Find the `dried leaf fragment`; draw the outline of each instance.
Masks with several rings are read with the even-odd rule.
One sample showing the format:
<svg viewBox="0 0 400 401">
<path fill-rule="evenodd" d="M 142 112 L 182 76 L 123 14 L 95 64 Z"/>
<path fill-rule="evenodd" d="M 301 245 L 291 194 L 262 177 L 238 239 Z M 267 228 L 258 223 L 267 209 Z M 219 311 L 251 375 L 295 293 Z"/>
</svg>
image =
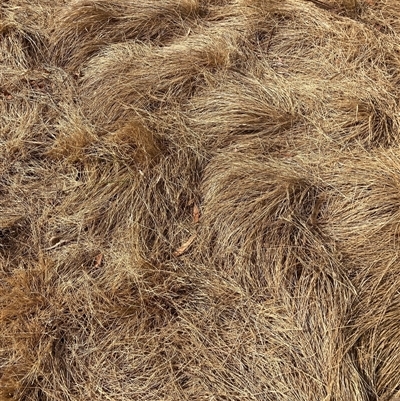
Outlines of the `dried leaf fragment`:
<svg viewBox="0 0 400 401">
<path fill-rule="evenodd" d="M 101 254 L 98 254 L 95 258 L 95 263 L 94 268 L 96 268 L 100 266 L 102 262 L 103 258 L 103 254 L 99 253 Z"/>
<path fill-rule="evenodd" d="M 200 210 L 198 206 L 196 205 L 198 204 L 194 204 L 193 209 L 193 221 L 196 225 L 199 221 L 200 217 Z"/>
<path fill-rule="evenodd" d="M 181 256 L 189 247 L 192 244 L 196 237 L 196 234 L 194 234 L 179 248 L 172 254 L 177 257 L 177 256 Z"/>
</svg>

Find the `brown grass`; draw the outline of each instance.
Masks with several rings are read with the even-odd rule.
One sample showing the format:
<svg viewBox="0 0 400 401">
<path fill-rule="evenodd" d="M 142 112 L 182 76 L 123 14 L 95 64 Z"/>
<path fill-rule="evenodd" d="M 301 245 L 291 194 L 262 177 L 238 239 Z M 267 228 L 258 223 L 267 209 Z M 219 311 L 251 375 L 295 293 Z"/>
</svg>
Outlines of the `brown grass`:
<svg viewBox="0 0 400 401">
<path fill-rule="evenodd" d="M 43 401 L 126 400 L 155 401 L 394 401 L 400 398 L 400 98 L 400 4 L 394 0 L 35 0 L 2 0 L 0 10 L 0 400 Z"/>
</svg>

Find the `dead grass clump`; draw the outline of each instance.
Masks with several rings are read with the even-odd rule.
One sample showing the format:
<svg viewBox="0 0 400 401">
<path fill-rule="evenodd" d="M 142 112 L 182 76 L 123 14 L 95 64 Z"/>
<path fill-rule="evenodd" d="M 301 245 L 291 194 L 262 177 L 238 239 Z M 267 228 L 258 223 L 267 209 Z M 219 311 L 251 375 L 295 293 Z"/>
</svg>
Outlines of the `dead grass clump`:
<svg viewBox="0 0 400 401">
<path fill-rule="evenodd" d="M 55 62 L 74 70 L 81 68 L 88 59 L 110 44 L 134 40 L 140 42 L 148 42 L 160 45 L 168 43 L 173 37 L 186 35 L 195 24 L 196 17 L 203 12 L 200 3 L 196 0 L 170 0 L 161 4 L 156 1 L 141 3 L 142 2 L 109 1 L 100 0 L 96 1 L 75 1 L 61 8 L 59 15 L 54 22 L 53 37 L 51 51 Z"/>
<path fill-rule="evenodd" d="M 81 93 L 86 113 L 90 118 L 101 123 L 103 127 L 112 127 L 118 118 L 123 120 L 125 116 L 143 111 L 155 111 L 161 108 L 172 107 L 177 103 L 177 99 L 189 99 L 196 91 L 206 84 L 210 74 L 215 70 L 227 68 L 231 63 L 231 54 L 234 49 L 232 43 L 219 35 L 211 38 L 205 35 L 201 35 L 161 48 L 156 48 L 147 45 L 131 43 L 111 46 L 103 53 L 92 59 L 83 73 L 81 84 Z M 100 98 L 96 95 L 100 91 L 106 91 L 107 96 Z M 191 49 L 187 59 L 187 48 Z"/>
<path fill-rule="evenodd" d="M 256 288 L 268 285 L 270 290 L 296 287 L 298 279 L 305 273 L 304 269 L 331 275 L 337 280 L 340 275 L 340 264 L 330 248 L 332 244 L 323 229 L 323 221 L 327 200 L 324 188 L 317 182 L 313 182 L 312 175 L 305 171 L 301 175 L 301 166 L 294 169 L 295 161 L 269 165 L 267 159 L 261 160 L 248 159 L 242 163 L 243 154 L 225 152 L 214 158 L 216 164 L 210 163 L 207 167 L 203 182 L 204 204 L 204 220 L 209 237 L 206 248 L 219 259 L 217 266 L 223 266 L 224 271 L 229 269 L 229 274 L 238 275 L 243 286 L 249 286 L 249 292 L 255 291 L 250 286 L 254 284 Z M 219 237 L 214 230 L 225 233 Z M 248 280 L 249 275 L 253 280 Z"/>
<path fill-rule="evenodd" d="M 7 64 L 13 67 L 31 67 L 35 64 L 43 62 L 46 55 L 47 39 L 46 26 L 52 12 L 51 3 L 45 2 L 39 3 L 22 0 L 10 3 L 4 1 L 0 6 L 0 56 L 3 64 Z"/>
<path fill-rule="evenodd" d="M 269 1 L 247 0 L 88 1 L 6 0 L 0 6 L 0 400 L 43 401 L 115 400 L 344 401 L 393 401 L 400 396 L 399 275 L 400 168 L 399 161 L 399 4 L 395 1 L 305 0 Z"/>
<path fill-rule="evenodd" d="M 283 89 L 277 90 L 273 85 L 267 86 L 254 77 L 244 78 L 241 74 L 230 74 L 226 77 L 228 83 L 202 92 L 192 98 L 190 102 L 190 118 L 189 125 L 191 129 L 197 132 L 207 132 L 206 141 L 210 149 L 224 148 L 234 143 L 240 146 L 242 141 L 250 137 L 261 143 L 273 142 L 273 138 L 282 138 L 283 133 L 295 125 L 297 119 L 296 112 L 289 96 Z M 243 104 L 247 105 L 243 109 Z"/>
</svg>

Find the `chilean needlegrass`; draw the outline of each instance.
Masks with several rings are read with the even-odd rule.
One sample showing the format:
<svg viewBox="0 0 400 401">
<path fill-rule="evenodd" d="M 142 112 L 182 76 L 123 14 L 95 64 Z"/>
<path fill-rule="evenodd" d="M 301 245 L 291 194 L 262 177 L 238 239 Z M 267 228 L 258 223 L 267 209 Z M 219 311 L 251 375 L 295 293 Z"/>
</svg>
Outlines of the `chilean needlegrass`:
<svg viewBox="0 0 400 401">
<path fill-rule="evenodd" d="M 0 400 L 43 401 L 111 400 L 116 401 L 212 401 L 394 401 L 400 398 L 400 149 L 399 68 L 400 6 L 396 0 L 59 0 L 4 0 L 0 6 Z"/>
</svg>

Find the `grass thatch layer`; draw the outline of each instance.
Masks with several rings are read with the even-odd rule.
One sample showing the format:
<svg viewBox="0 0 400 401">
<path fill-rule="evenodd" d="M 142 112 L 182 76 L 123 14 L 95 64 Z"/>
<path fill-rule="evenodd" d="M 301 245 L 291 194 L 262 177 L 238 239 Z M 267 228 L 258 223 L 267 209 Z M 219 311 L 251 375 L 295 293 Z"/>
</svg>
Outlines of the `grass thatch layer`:
<svg viewBox="0 0 400 401">
<path fill-rule="evenodd" d="M 187 401 L 394 401 L 400 392 L 400 4 L 397 0 L 61 0 L 2 0 L 0 12 L 0 400 L 47 401 L 113 400 Z"/>
</svg>

